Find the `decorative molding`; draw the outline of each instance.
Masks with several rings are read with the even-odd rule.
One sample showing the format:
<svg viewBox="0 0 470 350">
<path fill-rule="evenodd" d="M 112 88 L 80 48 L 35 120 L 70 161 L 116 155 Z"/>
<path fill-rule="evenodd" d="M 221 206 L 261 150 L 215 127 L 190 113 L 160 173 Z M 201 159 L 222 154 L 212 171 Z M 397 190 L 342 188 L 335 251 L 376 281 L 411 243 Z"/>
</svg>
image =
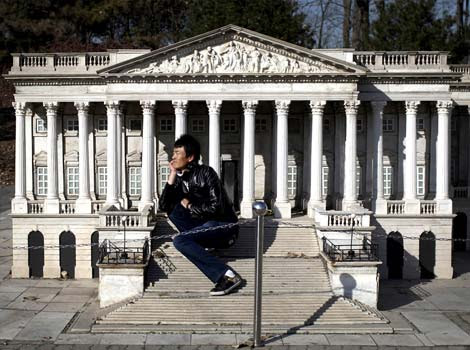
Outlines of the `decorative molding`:
<svg viewBox="0 0 470 350">
<path fill-rule="evenodd" d="M 59 103 L 54 101 L 52 102 L 44 102 L 43 104 L 46 109 L 46 111 L 48 114 L 51 113 L 56 113 L 58 109 Z"/>
<path fill-rule="evenodd" d="M 207 100 L 206 102 L 209 112 L 209 114 L 214 114 L 219 115 L 221 110 L 222 102 L 221 100 Z"/>
<path fill-rule="evenodd" d="M 331 73 L 339 70 L 338 68 L 324 63 L 317 59 L 308 58 L 286 50 L 277 50 L 273 47 L 239 36 L 233 36 L 233 40 L 223 43 L 217 43 L 213 46 L 206 42 L 191 47 L 192 51 L 182 50 L 176 54 L 168 55 L 143 67 L 133 68 L 124 73 L 135 75 L 158 74 L 199 74 L 228 73 L 232 74 L 247 73 L 257 73 L 261 74 L 278 73 L 282 74 L 297 73 Z"/>
<path fill-rule="evenodd" d="M 276 112 L 279 114 L 288 114 L 291 100 L 276 100 L 275 102 Z"/>
<path fill-rule="evenodd" d="M 143 113 L 153 113 L 155 109 L 156 105 L 156 101 L 154 100 L 142 100 L 144 101 L 140 101 L 140 103 Z"/>
<path fill-rule="evenodd" d="M 314 115 L 323 115 L 324 108 L 326 104 L 326 101 L 322 101 L 312 100 L 310 103 L 311 114 Z"/>
<path fill-rule="evenodd" d="M 186 113 L 187 111 L 188 101 L 186 100 L 174 100 L 173 99 L 172 104 L 175 110 L 175 112 L 180 113 Z"/>
<path fill-rule="evenodd" d="M 120 101 L 105 101 L 105 103 L 104 103 L 107 110 L 108 111 L 110 111 L 118 113 L 120 110 Z"/>
<path fill-rule="evenodd" d="M 242 101 L 242 105 L 244 110 L 245 115 L 247 113 L 256 113 L 256 109 L 258 104 L 258 101 L 254 100 L 249 100 L 251 101 Z"/>
<path fill-rule="evenodd" d="M 18 115 L 23 116 L 23 118 L 26 112 L 27 107 L 28 109 L 28 104 L 25 102 L 12 102 L 12 105 L 15 110 L 15 114 Z"/>
<path fill-rule="evenodd" d="M 416 114 L 418 110 L 419 104 L 420 106 L 420 101 L 405 101 L 406 112 L 407 116 L 409 114 Z"/>
<path fill-rule="evenodd" d="M 358 100 L 346 100 L 348 101 L 344 101 L 344 106 L 346 114 L 353 114 L 357 115 L 358 109 L 359 109 L 360 101 Z"/>
<path fill-rule="evenodd" d="M 74 105 L 77 110 L 80 114 L 80 112 L 88 113 L 89 108 L 90 106 L 89 102 L 75 102 Z"/>
<path fill-rule="evenodd" d="M 446 101 L 437 101 L 436 105 L 437 111 L 438 109 L 438 114 L 449 113 L 453 106 L 453 101 L 448 100 Z"/>
</svg>

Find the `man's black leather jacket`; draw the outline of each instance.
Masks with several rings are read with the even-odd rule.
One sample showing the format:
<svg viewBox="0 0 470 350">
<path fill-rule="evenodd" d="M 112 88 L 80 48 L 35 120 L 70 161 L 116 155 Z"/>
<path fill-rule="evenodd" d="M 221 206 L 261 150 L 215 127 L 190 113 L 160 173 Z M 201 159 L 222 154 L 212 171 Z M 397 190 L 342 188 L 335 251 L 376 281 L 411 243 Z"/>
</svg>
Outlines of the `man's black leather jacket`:
<svg viewBox="0 0 470 350">
<path fill-rule="evenodd" d="M 190 209 L 191 216 L 197 219 L 210 221 L 211 220 L 225 222 L 237 222 L 237 217 L 233 209 L 232 204 L 216 172 L 209 166 L 190 163 L 188 166 L 188 170 L 183 172 L 183 175 L 177 176 L 174 185 L 166 184 L 161 196 L 159 203 L 159 209 L 170 214 L 174 208 L 183 198 L 187 198 L 191 204 Z M 187 189 L 184 182 L 187 182 Z"/>
</svg>

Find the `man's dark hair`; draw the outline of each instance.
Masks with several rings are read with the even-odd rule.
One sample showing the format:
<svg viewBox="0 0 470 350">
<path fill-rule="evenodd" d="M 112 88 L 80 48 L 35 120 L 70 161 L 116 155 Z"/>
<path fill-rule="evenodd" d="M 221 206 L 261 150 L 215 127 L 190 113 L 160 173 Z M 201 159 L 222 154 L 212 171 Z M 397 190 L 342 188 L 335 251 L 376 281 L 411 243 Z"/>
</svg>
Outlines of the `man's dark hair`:
<svg viewBox="0 0 470 350">
<path fill-rule="evenodd" d="M 178 148 L 183 147 L 185 151 L 186 157 L 194 156 L 193 162 L 198 163 L 200 158 L 200 143 L 192 136 L 188 134 L 186 134 L 179 136 L 181 137 L 177 139 L 174 144 L 174 148 Z"/>
</svg>

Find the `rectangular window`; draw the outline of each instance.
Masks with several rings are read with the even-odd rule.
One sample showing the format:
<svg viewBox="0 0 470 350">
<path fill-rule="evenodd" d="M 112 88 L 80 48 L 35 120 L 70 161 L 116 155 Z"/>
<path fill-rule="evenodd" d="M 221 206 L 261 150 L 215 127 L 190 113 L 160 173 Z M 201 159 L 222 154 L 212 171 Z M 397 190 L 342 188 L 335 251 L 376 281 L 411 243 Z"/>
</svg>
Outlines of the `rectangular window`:
<svg viewBox="0 0 470 350">
<path fill-rule="evenodd" d="M 417 166 L 417 195 L 424 196 L 425 194 L 425 166 Z"/>
<path fill-rule="evenodd" d="M 392 166 L 383 166 L 383 192 L 384 196 L 388 197 L 392 196 L 393 170 Z"/>
<path fill-rule="evenodd" d="M 98 195 L 103 196 L 105 196 L 107 192 L 107 167 L 98 167 L 98 182 L 97 180 L 98 186 Z"/>
<path fill-rule="evenodd" d="M 66 130 L 70 132 L 74 132 L 74 131 L 78 132 L 79 128 L 79 124 L 78 119 L 68 119 L 67 121 Z"/>
<path fill-rule="evenodd" d="M 328 195 L 329 172 L 329 168 L 328 166 L 324 166 L 323 168 L 322 166 L 322 196 L 325 197 Z"/>
<path fill-rule="evenodd" d="M 141 194 L 141 167 L 130 167 L 129 170 L 129 194 L 132 196 L 137 196 Z"/>
<path fill-rule="evenodd" d="M 261 119 L 255 119 L 255 131 L 258 132 L 258 133 L 267 131 L 267 119 L 263 119 L 265 118 Z"/>
<path fill-rule="evenodd" d="M 363 119 L 358 118 L 356 121 L 356 126 L 357 132 L 363 132 Z"/>
<path fill-rule="evenodd" d="M 40 195 L 45 195 L 47 194 L 48 180 L 48 176 L 47 167 L 37 167 L 37 194 Z"/>
<path fill-rule="evenodd" d="M 107 119 L 105 118 L 102 118 L 98 119 L 98 131 L 107 131 Z"/>
<path fill-rule="evenodd" d="M 425 125 L 424 118 L 417 118 L 417 131 L 424 131 L 425 129 Z"/>
<path fill-rule="evenodd" d="M 47 124 L 46 120 L 39 118 L 37 119 L 36 120 L 36 132 L 39 133 L 43 133 L 47 132 Z"/>
<path fill-rule="evenodd" d="M 362 174 L 362 170 L 361 166 L 357 166 L 356 169 L 356 192 L 357 196 L 363 195 L 362 194 L 362 188 L 361 183 L 362 185 L 362 178 L 361 180 Z"/>
<path fill-rule="evenodd" d="M 236 119 L 224 119 L 223 124 L 223 131 L 227 133 L 236 133 L 238 132 L 238 128 L 237 121 Z"/>
<path fill-rule="evenodd" d="M 162 191 L 168 181 L 169 176 L 170 174 L 170 170 L 169 166 L 160 166 L 160 190 Z"/>
<path fill-rule="evenodd" d="M 288 168 L 288 175 L 287 173 L 288 179 L 288 185 L 287 190 L 288 188 L 288 194 L 289 198 L 293 198 L 296 196 L 297 182 L 297 166 L 295 165 L 289 165 Z"/>
<path fill-rule="evenodd" d="M 129 127 L 130 131 L 141 131 L 142 129 L 142 120 L 138 119 L 131 119 L 129 122 Z"/>
<path fill-rule="evenodd" d="M 191 128 L 192 132 L 197 133 L 201 133 L 205 131 L 205 123 L 204 119 L 192 119 L 191 122 Z"/>
<path fill-rule="evenodd" d="M 70 195 L 78 195 L 79 191 L 79 168 L 77 167 L 68 167 L 67 170 L 67 194 Z"/>
<path fill-rule="evenodd" d="M 393 132 L 395 129 L 394 123 L 394 119 L 392 118 L 384 118 L 383 121 L 383 132 Z"/>
<path fill-rule="evenodd" d="M 160 119 L 160 132 L 172 132 L 174 131 L 173 126 L 173 120 L 171 119 Z"/>
</svg>

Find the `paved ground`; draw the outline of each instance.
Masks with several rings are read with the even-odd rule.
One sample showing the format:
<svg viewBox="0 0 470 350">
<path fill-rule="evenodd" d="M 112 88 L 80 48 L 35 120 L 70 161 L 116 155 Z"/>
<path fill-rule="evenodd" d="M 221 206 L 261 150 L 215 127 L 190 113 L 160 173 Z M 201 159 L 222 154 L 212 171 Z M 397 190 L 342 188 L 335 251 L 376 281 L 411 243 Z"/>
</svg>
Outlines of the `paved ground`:
<svg viewBox="0 0 470 350">
<path fill-rule="evenodd" d="M 11 251 L 5 247 L 11 245 L 11 221 L 8 216 L 10 199 L 14 188 L 0 188 L 0 349 L 55 349 L 59 350 L 74 349 L 197 349 L 231 349 L 246 345 L 247 335 L 233 334 L 208 335 L 200 334 L 90 334 L 90 326 L 94 319 L 104 312 L 98 308 L 96 299 L 98 280 L 10 279 Z M 426 348 L 453 349 L 470 348 L 470 253 L 455 254 L 456 279 L 450 280 L 412 281 L 381 281 L 380 310 L 390 320 L 396 334 L 358 335 L 351 334 L 279 335 L 268 340 L 265 345 L 278 349 L 396 349 L 406 347 L 414 349 Z"/>
</svg>

